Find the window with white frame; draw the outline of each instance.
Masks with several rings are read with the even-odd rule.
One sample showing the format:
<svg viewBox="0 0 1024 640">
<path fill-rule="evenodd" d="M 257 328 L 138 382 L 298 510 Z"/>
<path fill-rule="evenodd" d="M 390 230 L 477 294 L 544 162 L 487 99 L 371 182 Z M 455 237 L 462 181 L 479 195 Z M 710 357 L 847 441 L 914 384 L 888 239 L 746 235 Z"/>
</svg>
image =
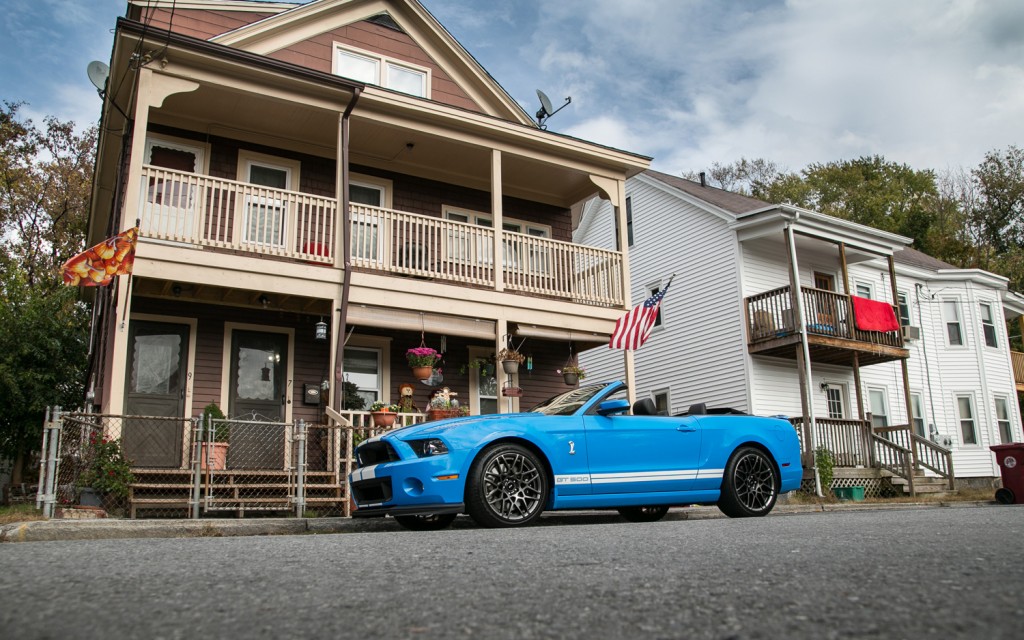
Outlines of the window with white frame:
<svg viewBox="0 0 1024 640">
<path fill-rule="evenodd" d="M 384 240 L 379 233 L 381 226 L 381 214 L 375 208 L 388 208 L 390 201 L 391 181 L 371 178 L 367 176 L 350 176 L 349 185 L 349 199 L 352 210 L 350 237 L 351 249 L 353 258 L 376 261 L 382 257 Z"/>
<path fill-rule="evenodd" d="M 1003 444 L 1008 444 L 1013 441 L 1013 437 L 1009 406 L 1007 398 L 996 395 L 995 400 L 996 418 L 1000 441 Z"/>
<path fill-rule="evenodd" d="M 670 409 L 670 394 L 668 389 L 664 389 L 662 390 L 657 390 L 652 392 L 652 395 L 658 415 L 669 415 Z"/>
<path fill-rule="evenodd" d="M 898 308 L 900 324 L 902 326 L 911 326 L 911 321 L 909 303 L 909 295 L 905 292 L 898 292 L 897 296 L 898 300 Z"/>
<path fill-rule="evenodd" d="M 887 398 L 886 393 L 884 389 L 869 389 L 869 402 L 871 409 L 871 423 L 873 427 L 885 427 L 889 426 L 889 416 Z"/>
<path fill-rule="evenodd" d="M 279 247 L 287 245 L 287 230 L 289 222 L 289 202 L 283 191 L 294 190 L 299 181 L 300 162 L 289 159 L 241 150 L 238 159 L 238 180 L 253 185 L 245 189 L 243 219 L 243 239 L 246 243 Z"/>
<path fill-rule="evenodd" d="M 996 329 L 993 317 L 992 305 L 988 303 L 980 303 L 980 314 L 984 338 L 986 346 L 991 347 L 997 347 Z"/>
<path fill-rule="evenodd" d="M 141 225 L 148 236 L 172 239 L 191 239 L 195 224 L 198 190 L 195 182 L 174 172 L 205 173 L 204 148 L 189 141 L 181 141 L 147 136 L 144 153 L 144 164 L 161 168 L 151 170 L 147 185 L 142 188 Z"/>
<path fill-rule="evenodd" d="M 855 295 L 864 298 L 873 299 L 873 289 L 872 284 L 861 281 L 857 281 L 855 284 Z"/>
<path fill-rule="evenodd" d="M 381 351 L 379 349 L 346 347 L 344 351 L 344 369 L 345 381 L 357 384 L 357 393 L 364 401 L 364 409 L 368 409 L 373 402 L 382 399 Z"/>
<path fill-rule="evenodd" d="M 845 414 L 843 392 L 843 385 L 832 383 L 826 383 L 825 388 L 828 418 L 833 419 L 845 419 Z"/>
<path fill-rule="evenodd" d="M 947 330 L 947 343 L 951 346 L 961 346 L 964 344 L 959 311 L 959 303 L 955 300 L 944 300 L 942 303 L 942 314 Z"/>
<path fill-rule="evenodd" d="M 469 362 L 488 362 L 479 366 L 469 367 L 469 376 L 471 412 L 475 415 L 493 414 L 498 413 L 498 384 L 495 365 L 489 360 L 494 354 L 493 350 L 480 347 L 469 347 Z"/>
<path fill-rule="evenodd" d="M 659 305 L 658 308 L 657 313 L 653 327 L 660 327 L 663 323 L 663 305 Z M 648 293 L 647 297 L 652 297 L 661 291 L 660 284 L 656 286 L 648 286 Z"/>
<path fill-rule="evenodd" d="M 369 84 L 373 84 L 418 97 L 427 97 L 430 83 L 430 69 L 406 62 L 396 60 L 376 53 L 335 44 L 334 74 Z"/>
<path fill-rule="evenodd" d="M 628 246 L 631 247 L 634 245 L 634 235 L 633 216 L 631 196 L 626 197 L 626 218 L 627 238 Z"/>
<path fill-rule="evenodd" d="M 484 240 L 483 236 L 477 235 L 468 230 L 453 229 L 448 236 L 447 254 L 449 259 L 487 265 L 492 264 L 492 244 Z M 506 266 L 519 267 L 519 255 L 526 253 L 530 258 L 530 269 L 538 273 L 546 273 L 549 264 L 544 248 L 535 246 L 526 239 L 520 239 L 514 236 L 508 236 L 503 243 L 504 258 Z M 443 210 L 445 219 L 489 228 L 493 226 L 493 219 L 490 214 L 452 207 L 444 206 Z M 502 229 L 507 232 L 523 234 L 537 238 L 551 238 L 551 227 L 512 218 L 503 218 Z M 528 250 L 524 250 L 522 245 L 528 245 Z"/>
<path fill-rule="evenodd" d="M 960 427 L 961 442 L 965 445 L 978 445 L 978 437 L 972 396 L 968 394 L 956 395 L 958 416 Z"/>
<path fill-rule="evenodd" d="M 910 397 L 912 414 L 912 422 L 914 433 L 922 437 L 926 438 L 922 396 L 918 393 L 912 393 Z"/>
</svg>

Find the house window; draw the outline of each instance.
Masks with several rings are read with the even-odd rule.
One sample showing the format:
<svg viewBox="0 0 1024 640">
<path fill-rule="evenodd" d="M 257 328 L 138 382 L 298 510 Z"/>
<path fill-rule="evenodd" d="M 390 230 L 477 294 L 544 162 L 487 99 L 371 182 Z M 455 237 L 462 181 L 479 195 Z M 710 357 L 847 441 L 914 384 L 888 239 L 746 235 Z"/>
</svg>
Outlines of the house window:
<svg viewBox="0 0 1024 640">
<path fill-rule="evenodd" d="M 871 423 L 873 427 L 887 427 L 889 424 L 889 419 L 886 394 L 884 389 L 869 389 L 869 401 L 871 409 Z"/>
<path fill-rule="evenodd" d="M 828 384 L 825 389 L 828 415 L 829 419 L 844 419 L 845 415 L 843 397 L 843 389 L 842 385 L 836 384 Z"/>
<path fill-rule="evenodd" d="M 484 361 L 489 364 L 468 368 L 470 380 L 470 411 L 475 415 L 493 414 L 498 413 L 498 382 L 496 376 L 496 367 L 489 359 L 494 356 L 494 350 L 478 347 L 469 347 L 469 362 Z"/>
<path fill-rule="evenodd" d="M 143 187 L 140 225 L 148 236 L 170 239 L 193 240 L 199 190 L 195 181 L 176 173 L 155 171 Z M 144 164 L 174 171 L 199 174 L 204 173 L 204 148 L 161 138 L 147 138 L 144 153 Z"/>
<path fill-rule="evenodd" d="M 909 297 L 907 293 L 903 292 L 898 292 L 897 296 L 898 300 L 898 306 L 900 325 L 903 326 L 910 326 L 911 322 L 909 304 Z"/>
<path fill-rule="evenodd" d="M 662 326 L 663 322 L 663 304 L 658 306 L 657 314 L 654 322 L 653 327 L 658 327 Z M 646 297 L 651 297 L 657 294 L 661 290 L 659 286 L 648 287 L 648 296 Z"/>
<path fill-rule="evenodd" d="M 834 275 L 821 272 L 814 272 L 813 275 L 814 283 L 814 287 L 818 289 L 830 291 L 835 291 L 835 279 Z"/>
<path fill-rule="evenodd" d="M 652 392 L 652 395 L 658 415 L 669 415 L 670 409 L 670 401 L 669 390 L 666 389 Z"/>
<path fill-rule="evenodd" d="M 958 416 L 960 424 L 960 428 L 961 440 L 964 445 L 978 445 L 978 440 L 973 407 L 973 401 L 971 395 L 957 395 Z"/>
<path fill-rule="evenodd" d="M 873 289 L 870 283 L 860 282 L 855 282 L 855 295 L 865 298 L 869 299 L 873 299 Z"/>
<path fill-rule="evenodd" d="M 429 69 L 394 60 L 371 52 L 342 47 L 336 44 L 335 68 L 334 72 L 338 75 L 362 82 L 376 85 L 418 97 L 427 97 L 430 74 Z"/>
<path fill-rule="evenodd" d="M 357 384 L 357 394 L 364 400 L 364 409 L 368 409 L 372 403 L 382 398 L 381 353 L 379 349 L 354 348 L 346 347 L 344 353 L 344 368 L 345 380 Z"/>
<path fill-rule="evenodd" d="M 961 346 L 964 344 L 960 320 L 958 303 L 954 300 L 946 300 L 942 302 L 942 312 L 947 331 L 947 341 L 950 346 Z"/>
<path fill-rule="evenodd" d="M 924 425 L 923 408 L 922 396 L 918 393 L 912 393 L 910 397 L 912 414 L 912 423 L 914 431 L 918 436 L 926 437 Z"/>
<path fill-rule="evenodd" d="M 983 331 L 986 346 L 991 347 L 997 347 L 996 330 L 993 318 L 992 306 L 987 303 L 980 303 L 980 312 Z"/>
<path fill-rule="evenodd" d="M 631 200 L 631 197 L 626 197 L 626 218 L 627 236 L 628 246 L 631 247 L 634 245 L 634 237 L 633 216 Z"/>
<path fill-rule="evenodd" d="M 454 229 L 449 232 L 447 240 L 447 255 L 449 259 L 487 265 L 491 264 L 492 244 L 481 235 L 473 234 L 470 230 Z M 536 245 L 528 240 L 508 235 L 503 243 L 504 260 L 506 266 L 518 267 L 520 255 L 528 253 L 530 260 L 530 270 L 535 273 L 547 273 L 549 262 L 545 247 Z M 493 219 L 489 214 L 445 206 L 441 208 L 446 219 L 488 228 L 493 226 Z M 551 238 L 551 227 L 512 218 L 503 218 L 503 231 L 531 236 L 537 238 Z"/>
<path fill-rule="evenodd" d="M 1010 420 L 1010 413 L 1007 398 L 998 396 L 995 399 L 996 417 L 1000 441 L 1003 444 L 1010 444 L 1013 440 L 1012 428 Z"/>
<path fill-rule="evenodd" d="M 279 247 L 287 245 L 287 230 L 290 205 L 283 191 L 295 189 L 299 179 L 300 162 L 243 150 L 239 152 L 238 180 L 254 186 L 245 189 L 243 208 L 243 242 L 259 245 Z"/>
</svg>

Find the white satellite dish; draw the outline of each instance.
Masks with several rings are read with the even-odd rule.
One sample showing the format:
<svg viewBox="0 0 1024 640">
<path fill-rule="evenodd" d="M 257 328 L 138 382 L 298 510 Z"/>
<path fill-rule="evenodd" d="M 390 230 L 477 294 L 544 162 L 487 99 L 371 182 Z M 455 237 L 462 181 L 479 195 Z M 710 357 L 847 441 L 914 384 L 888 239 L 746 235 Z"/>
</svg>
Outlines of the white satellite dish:
<svg viewBox="0 0 1024 640">
<path fill-rule="evenodd" d="M 541 104 L 541 108 L 535 113 L 538 122 L 538 126 L 542 129 L 546 129 L 545 121 L 566 106 L 571 102 L 571 97 L 566 97 L 566 102 L 557 109 L 554 109 L 551 101 L 545 93 L 538 88 L 536 92 Z"/>
<path fill-rule="evenodd" d="M 91 83 L 95 86 L 101 97 L 103 96 L 106 88 L 106 84 L 109 74 L 109 66 L 100 61 L 92 61 L 87 66 L 87 74 Z"/>
</svg>

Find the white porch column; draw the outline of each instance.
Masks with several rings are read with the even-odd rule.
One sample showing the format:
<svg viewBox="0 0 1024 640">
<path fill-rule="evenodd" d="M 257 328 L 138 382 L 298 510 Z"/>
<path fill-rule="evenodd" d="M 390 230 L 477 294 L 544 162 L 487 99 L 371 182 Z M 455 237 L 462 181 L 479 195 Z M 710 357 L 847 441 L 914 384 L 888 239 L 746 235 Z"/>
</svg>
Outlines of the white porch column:
<svg viewBox="0 0 1024 640">
<path fill-rule="evenodd" d="M 493 253 L 494 257 L 494 291 L 504 291 L 504 259 L 502 189 L 502 160 L 501 151 L 493 148 L 491 156 L 491 208 L 493 221 L 494 239 Z M 499 337 L 504 334 L 504 330 L 499 331 Z"/>
</svg>

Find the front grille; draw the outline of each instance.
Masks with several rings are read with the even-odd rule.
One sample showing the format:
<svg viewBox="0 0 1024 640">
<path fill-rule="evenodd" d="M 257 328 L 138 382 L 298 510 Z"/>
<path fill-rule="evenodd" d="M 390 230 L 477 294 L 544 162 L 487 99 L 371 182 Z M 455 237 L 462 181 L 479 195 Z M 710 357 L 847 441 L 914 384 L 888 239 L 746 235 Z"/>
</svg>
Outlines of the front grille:
<svg viewBox="0 0 1024 640">
<path fill-rule="evenodd" d="M 359 468 L 370 466 L 385 462 L 398 461 L 400 458 L 390 444 L 382 440 L 364 444 L 359 447 L 357 451 L 358 463 Z"/>
<path fill-rule="evenodd" d="M 359 481 L 352 484 L 353 496 L 358 504 L 367 504 L 384 503 L 390 501 L 392 497 L 391 477 L 385 477 Z"/>
</svg>

